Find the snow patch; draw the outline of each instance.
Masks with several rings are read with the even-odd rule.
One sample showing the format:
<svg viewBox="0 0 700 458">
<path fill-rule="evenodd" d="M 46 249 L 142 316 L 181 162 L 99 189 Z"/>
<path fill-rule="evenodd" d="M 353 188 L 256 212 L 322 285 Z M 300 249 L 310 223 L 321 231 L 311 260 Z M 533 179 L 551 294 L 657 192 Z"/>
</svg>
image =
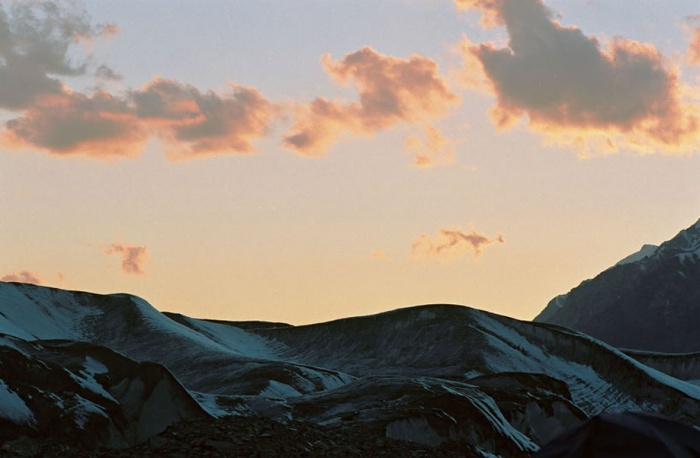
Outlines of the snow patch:
<svg viewBox="0 0 700 458">
<path fill-rule="evenodd" d="M 0 380 L 0 418 L 8 419 L 18 424 L 35 424 L 35 419 L 33 414 L 22 398 L 8 387 L 4 380 Z"/>
<path fill-rule="evenodd" d="M 82 340 L 82 333 L 79 328 L 80 323 L 88 316 L 99 313 L 98 309 L 86 306 L 77 306 L 74 295 L 69 291 L 59 290 L 0 282 L 0 302 L 2 309 L 0 316 L 0 332 L 21 338 L 25 340 L 44 339 L 63 339 Z"/>
<path fill-rule="evenodd" d="M 654 254 L 659 247 L 655 245 L 648 244 L 644 244 L 641 249 L 637 252 L 630 255 L 617 262 L 616 265 L 622 265 L 637 262 L 641 260 Z"/>
<path fill-rule="evenodd" d="M 278 358 L 269 341 L 262 337 L 232 325 L 211 322 L 204 320 L 194 319 L 183 316 L 183 319 L 196 331 L 213 341 L 221 345 L 234 352 L 247 357 L 276 360 Z"/>
<path fill-rule="evenodd" d="M 91 415 L 98 415 L 106 418 L 110 418 L 99 406 L 80 396 L 75 393 L 74 398 L 76 403 L 73 407 L 67 410 L 73 414 L 75 423 L 78 428 L 83 429 Z"/>
<path fill-rule="evenodd" d="M 274 380 L 270 380 L 266 389 L 259 393 L 260 396 L 268 397 L 273 398 L 285 398 L 301 396 L 302 394 L 290 385 L 279 382 Z"/>
<path fill-rule="evenodd" d="M 71 372 L 67 371 L 70 376 L 82 387 L 87 390 L 99 395 L 116 403 L 119 402 L 108 392 L 107 392 L 101 384 L 95 380 L 94 375 L 97 374 L 108 373 L 108 368 L 98 361 L 88 356 L 87 356 L 83 365 L 83 368 L 78 375 Z"/>
</svg>

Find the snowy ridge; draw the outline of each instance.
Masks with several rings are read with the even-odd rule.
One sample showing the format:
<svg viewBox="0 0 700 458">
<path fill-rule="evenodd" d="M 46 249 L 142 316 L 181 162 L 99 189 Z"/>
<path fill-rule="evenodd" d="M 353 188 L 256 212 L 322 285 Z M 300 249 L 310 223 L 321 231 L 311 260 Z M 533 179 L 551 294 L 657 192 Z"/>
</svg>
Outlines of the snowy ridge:
<svg viewBox="0 0 700 458">
<path fill-rule="evenodd" d="M 68 412 L 76 430 L 100 431 L 97 442 L 119 447 L 142 440 L 180 419 L 213 415 L 263 415 L 283 421 L 302 420 L 322 425 L 358 428 L 371 434 L 437 446 L 447 441 L 463 441 L 480 453 L 495 456 L 526 456 L 555 434 L 577 425 L 587 417 L 604 411 L 639 410 L 658 412 L 686 422 L 700 425 L 700 387 L 666 375 L 589 336 L 557 326 L 525 322 L 462 306 L 441 304 L 410 307 L 378 314 L 303 326 L 246 326 L 161 313 L 141 298 L 124 294 L 100 295 L 0 282 L 0 343 L 0 400 L 14 407 L 11 421 L 18 429 L 34 421 L 39 425 L 54 421 L 59 412 Z M 57 394 L 42 385 L 49 378 L 62 381 L 63 387 Z M 20 388 L 28 376 L 36 382 L 33 389 Z M 29 375 L 17 372 L 13 367 L 32 367 Z"/>
<path fill-rule="evenodd" d="M 632 263 L 637 262 L 645 258 L 653 255 L 659 247 L 655 245 L 648 244 L 644 244 L 641 249 L 637 252 L 630 255 L 617 262 L 616 265 L 620 265 Z"/>
<path fill-rule="evenodd" d="M 274 349 L 272 343 L 258 335 L 228 324 L 218 323 L 196 319 L 180 315 L 180 319 L 182 324 L 199 334 L 229 350 L 241 355 L 253 358 L 271 359 L 274 360 L 278 358 L 277 352 L 281 350 L 280 348 Z"/>
</svg>

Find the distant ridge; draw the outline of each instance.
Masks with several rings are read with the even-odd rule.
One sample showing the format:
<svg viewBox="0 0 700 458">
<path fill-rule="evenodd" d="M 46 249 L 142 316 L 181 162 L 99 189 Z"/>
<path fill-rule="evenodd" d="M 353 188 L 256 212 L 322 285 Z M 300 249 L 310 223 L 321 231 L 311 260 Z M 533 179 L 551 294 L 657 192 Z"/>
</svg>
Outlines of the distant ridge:
<svg viewBox="0 0 700 458">
<path fill-rule="evenodd" d="M 602 412 L 628 410 L 652 411 L 692 425 L 700 422 L 700 387 L 681 379 L 696 379 L 696 370 L 674 372 L 679 378 L 670 377 L 585 334 L 554 325 L 521 321 L 468 307 L 445 304 L 413 306 L 382 313 L 302 326 L 274 323 L 213 321 L 160 312 L 141 298 L 127 294 L 102 295 L 0 281 L 0 437 L 0 451 L 22 435 L 38 440 L 69 440 L 87 447 L 127 447 L 146 441 L 164 445 L 163 429 L 181 420 L 213 421 L 211 417 L 265 417 L 284 424 L 295 420 L 383 447 L 387 440 L 409 441 L 424 447 L 451 447 L 469 456 L 526 457 L 555 436 Z M 226 437 L 226 453 L 245 450 L 250 441 Z M 307 443 L 317 455 L 327 455 L 330 449 Z M 677 368 L 676 360 L 656 361 L 655 366 Z M 50 436 L 58 421 L 62 429 Z"/>
<path fill-rule="evenodd" d="M 644 245 L 640 251 L 629 256 L 590 280 L 586 280 L 568 293 L 555 297 L 533 321 L 553 323 L 581 331 L 617 347 L 638 350 L 687 353 L 700 351 L 700 220 L 660 246 Z"/>
</svg>

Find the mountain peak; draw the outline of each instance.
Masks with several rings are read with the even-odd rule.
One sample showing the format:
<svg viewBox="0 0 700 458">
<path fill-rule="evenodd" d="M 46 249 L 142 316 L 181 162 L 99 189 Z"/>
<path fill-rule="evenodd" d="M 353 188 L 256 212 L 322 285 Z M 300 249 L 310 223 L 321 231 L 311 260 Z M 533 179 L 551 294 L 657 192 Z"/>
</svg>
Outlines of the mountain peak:
<svg viewBox="0 0 700 458">
<path fill-rule="evenodd" d="M 583 282 L 568 293 L 554 298 L 534 320 L 566 326 L 587 333 L 617 347 L 644 350 L 674 352 L 692 352 L 700 350 L 700 341 L 697 336 L 697 329 L 700 325 L 700 250 L 700 219 L 691 226 L 657 247 L 653 245 L 644 245 L 641 250 L 625 258 L 592 279 Z"/>
</svg>

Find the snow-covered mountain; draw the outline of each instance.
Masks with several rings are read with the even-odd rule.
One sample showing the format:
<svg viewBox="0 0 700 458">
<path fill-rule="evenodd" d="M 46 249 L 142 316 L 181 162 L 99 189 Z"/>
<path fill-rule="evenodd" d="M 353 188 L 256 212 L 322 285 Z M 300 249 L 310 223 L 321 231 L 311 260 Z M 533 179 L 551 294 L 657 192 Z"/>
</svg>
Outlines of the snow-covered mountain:
<svg viewBox="0 0 700 458">
<path fill-rule="evenodd" d="M 700 352 L 700 339 L 697 332 L 700 327 L 700 220 L 660 246 L 646 245 L 638 252 L 624 259 L 591 280 L 586 280 L 568 293 L 554 298 L 536 318 L 536 322 L 554 323 L 584 332 L 617 347 L 641 350 L 668 352 Z"/>
<path fill-rule="evenodd" d="M 7 434 L 0 433 L 0 443 L 11 435 L 41 436 L 60 422 L 65 436 L 90 437 L 92 443 L 124 447 L 141 441 L 179 420 L 226 415 L 261 415 L 281 421 L 302 420 L 329 428 L 350 428 L 370 437 L 407 440 L 429 446 L 455 443 L 474 453 L 508 456 L 526 456 L 557 434 L 602 411 L 643 410 L 658 412 L 691 424 L 700 424 L 700 387 L 654 370 L 620 351 L 586 335 L 553 325 L 524 322 L 466 307 L 451 305 L 427 305 L 306 326 L 212 321 L 159 312 L 142 299 L 125 294 L 105 295 L 61 290 L 25 284 L 0 282 L 0 422 Z"/>
</svg>

